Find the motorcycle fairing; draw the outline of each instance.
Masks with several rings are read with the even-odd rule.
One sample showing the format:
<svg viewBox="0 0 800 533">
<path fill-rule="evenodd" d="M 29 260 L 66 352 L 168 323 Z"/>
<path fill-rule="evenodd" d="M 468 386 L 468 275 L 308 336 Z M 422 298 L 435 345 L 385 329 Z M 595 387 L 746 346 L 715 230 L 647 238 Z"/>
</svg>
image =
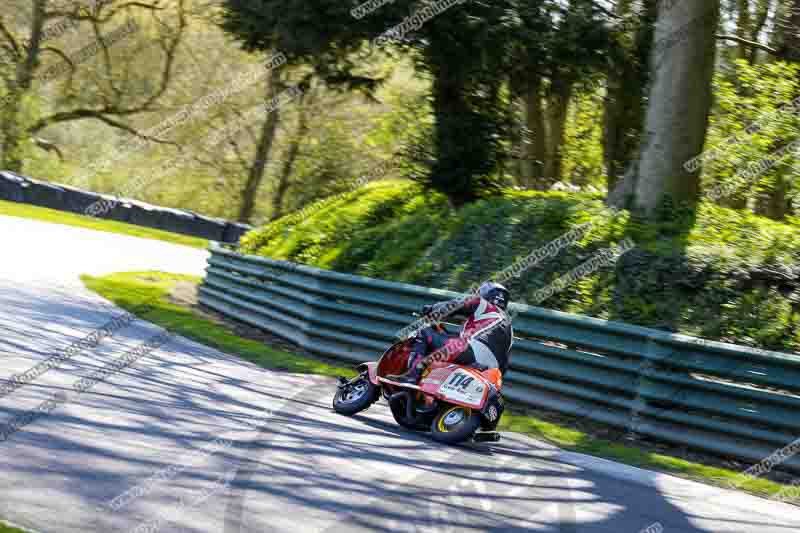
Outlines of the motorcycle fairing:
<svg viewBox="0 0 800 533">
<path fill-rule="evenodd" d="M 491 386 L 489 381 L 478 371 L 453 364 L 445 364 L 441 366 L 434 363 L 430 371 L 420 382 L 420 387 L 422 391 L 438 399 L 454 404 L 481 410 L 483 408 Z"/>
<path fill-rule="evenodd" d="M 414 340 L 408 339 L 396 343 L 388 349 L 384 353 L 378 361 L 376 368 L 376 374 L 380 376 L 385 376 L 395 374 L 401 374 L 407 371 L 408 358 L 410 354 Z"/>
</svg>

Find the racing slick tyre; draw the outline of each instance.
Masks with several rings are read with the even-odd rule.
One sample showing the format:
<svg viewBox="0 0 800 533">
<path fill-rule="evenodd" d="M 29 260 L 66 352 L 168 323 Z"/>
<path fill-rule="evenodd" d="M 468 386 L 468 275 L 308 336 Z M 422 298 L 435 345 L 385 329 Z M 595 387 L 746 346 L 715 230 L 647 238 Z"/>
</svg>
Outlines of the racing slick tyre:
<svg viewBox="0 0 800 533">
<path fill-rule="evenodd" d="M 350 416 L 367 409 L 379 398 L 380 389 L 370 381 L 367 374 L 361 374 L 359 377 L 345 385 L 339 387 L 333 399 L 333 407 L 336 413 Z"/>
<path fill-rule="evenodd" d="M 455 444 L 469 440 L 479 428 L 481 423 L 481 418 L 480 414 L 467 407 L 455 405 L 444 405 L 431 423 L 431 432 L 432 436 L 436 441 L 448 444 Z"/>
</svg>

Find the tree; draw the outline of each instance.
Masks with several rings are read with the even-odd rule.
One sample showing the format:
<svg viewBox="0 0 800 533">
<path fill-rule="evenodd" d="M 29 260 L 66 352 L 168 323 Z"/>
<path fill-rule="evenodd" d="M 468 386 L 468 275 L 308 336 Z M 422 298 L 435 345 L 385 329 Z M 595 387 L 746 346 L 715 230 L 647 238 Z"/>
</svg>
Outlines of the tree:
<svg viewBox="0 0 800 533">
<path fill-rule="evenodd" d="M 776 51 L 775 56 L 786 61 L 796 63 L 800 62 L 800 0 L 790 0 L 785 2 L 776 19 L 776 26 L 779 30 L 775 39 Z M 757 207 L 758 212 L 770 218 L 777 220 L 784 220 L 787 214 L 791 213 L 791 202 L 788 196 L 790 186 L 788 174 L 792 173 L 791 169 L 783 167 L 774 178 L 771 189 L 766 196 L 762 198 Z M 800 97 L 800 89 L 795 93 L 795 97 Z"/>
<path fill-rule="evenodd" d="M 613 27 L 614 39 L 610 52 L 607 75 L 607 87 L 604 105 L 603 138 L 603 149 L 607 178 L 607 190 L 612 191 L 635 155 L 638 148 L 644 121 L 646 89 L 649 81 L 648 60 L 653 40 L 654 25 L 656 16 L 656 0 L 644 0 L 637 10 L 633 0 L 620 0 L 617 4 L 618 23 Z"/>
<path fill-rule="evenodd" d="M 272 211 L 270 215 L 270 220 L 275 220 L 283 216 L 284 201 L 288 190 L 291 184 L 291 178 L 294 171 L 296 162 L 300 153 L 301 146 L 304 141 L 309 130 L 309 122 L 308 120 L 309 108 L 312 103 L 311 94 L 307 92 L 300 96 L 297 103 L 297 126 L 296 130 L 292 136 L 282 164 L 272 199 Z"/>
<path fill-rule="evenodd" d="M 13 57 L 11 73 L 7 74 L 6 81 L 7 94 L 2 115 L 5 126 L 3 138 L 3 166 L 10 170 L 18 172 L 22 169 L 22 162 L 20 150 L 23 134 L 21 130 L 21 101 L 32 86 L 35 71 L 39 63 L 39 57 L 42 46 L 42 35 L 45 22 L 47 0 L 32 0 L 32 16 L 27 47 L 23 47 L 20 42 L 0 17 L 0 30 L 5 38 L 3 46 L 5 53 L 5 57 Z"/>
<path fill-rule="evenodd" d="M 780 7 L 776 22 L 776 37 L 775 41 L 776 53 L 778 57 L 791 62 L 800 62 L 800 0 L 784 0 Z"/>
<path fill-rule="evenodd" d="M 259 139 L 256 146 L 255 153 L 248 175 L 247 179 L 241 194 L 241 201 L 239 214 L 237 218 L 239 222 L 250 224 L 256 204 L 256 195 L 263 179 L 265 170 L 268 164 L 279 123 L 280 111 L 277 107 L 267 114 L 262 126 Z M 280 74 L 277 69 L 273 69 L 270 74 L 267 95 L 265 105 L 278 97 L 283 87 L 280 81 Z"/>
<path fill-rule="evenodd" d="M 6 93 L 2 103 L 3 167 L 19 172 L 23 165 L 21 149 L 24 143 L 54 125 L 77 121 L 95 120 L 117 130 L 158 143 L 165 142 L 161 139 L 149 137 L 130 125 L 129 120 L 136 115 L 160 111 L 158 104 L 170 85 L 176 54 L 186 26 L 184 0 L 179 0 L 170 8 L 159 7 L 159 0 L 130 2 L 115 0 L 87 4 L 82 2 L 54 2 L 50 0 L 10 0 L 18 10 L 12 15 L 0 14 L 0 49 L 4 62 L 0 68 Z M 150 14 L 154 33 L 146 40 L 158 46 L 161 64 L 151 65 L 147 74 L 158 72 L 157 81 L 145 84 L 129 75 L 130 56 L 121 62 L 116 52 L 120 42 L 128 39 L 139 31 L 138 18 Z M 84 28 L 93 39 L 77 50 L 70 50 L 56 42 L 71 28 Z M 63 98 L 51 98 L 52 105 L 43 106 L 42 112 L 26 116 L 27 102 L 46 94 L 52 96 L 54 81 L 60 81 L 63 88 Z M 97 71 L 81 77 L 80 72 L 90 60 L 95 60 Z M 53 148 L 53 144 L 42 139 L 35 142 L 40 146 Z M 169 23 L 158 17 L 164 10 L 171 15 Z"/>
<path fill-rule="evenodd" d="M 526 186 L 544 190 L 561 179 L 565 125 L 569 103 L 583 82 L 594 90 L 595 86 L 592 82 L 605 65 L 605 56 L 611 46 L 610 33 L 603 24 L 602 13 L 595 3 L 582 0 L 572 0 L 566 4 L 540 0 L 520 1 L 514 31 L 518 41 L 512 48 L 514 58 L 511 63 L 510 84 L 512 96 L 524 102 L 524 118 L 526 134 L 522 136 L 522 181 Z"/>
<path fill-rule="evenodd" d="M 371 53 L 380 48 L 388 53 L 404 53 L 414 58 L 418 71 L 432 77 L 432 104 L 435 121 L 433 146 L 434 160 L 425 174 L 416 177 L 435 189 L 447 194 L 453 206 L 458 207 L 497 187 L 497 180 L 493 173 L 502 155 L 501 143 L 506 125 L 501 93 L 504 80 L 496 74 L 508 66 L 508 47 L 514 38 L 511 21 L 516 5 L 510 0 L 486 3 L 443 0 L 435 3 L 416 1 L 402 5 L 390 4 L 357 21 L 351 16 L 350 9 L 355 4 L 332 0 L 317 1 L 313 10 L 304 4 L 288 0 L 269 0 L 256 5 L 251 0 L 226 0 L 222 27 L 238 38 L 247 51 L 280 50 L 288 56 L 290 63 L 313 66 L 318 76 L 330 85 L 338 84 L 367 91 L 377 86 L 381 78 L 366 73 Z M 367 44 L 379 37 L 369 49 Z"/>
<path fill-rule="evenodd" d="M 665 204 L 694 206 L 699 199 L 699 173 L 688 172 L 684 164 L 702 151 L 704 143 L 712 99 L 711 83 L 714 70 L 716 35 L 720 6 L 717 0 L 704 2 L 682 2 L 679 7 L 663 2 L 659 4 L 655 39 L 650 62 L 651 79 L 645 123 L 645 139 L 642 143 L 639 159 L 626 175 L 624 186 L 617 189 L 621 194 L 610 196 L 610 202 L 619 205 L 626 205 L 626 193 L 632 193 L 633 206 L 651 216 Z"/>
<path fill-rule="evenodd" d="M 766 25 L 774 0 L 730 0 L 729 10 L 736 12 L 736 57 L 747 61 L 751 64 L 755 64 L 760 49 L 759 37 Z"/>
<path fill-rule="evenodd" d="M 522 184 L 529 188 L 545 188 L 547 181 L 545 177 L 545 162 L 547 158 L 547 134 L 544 121 L 543 92 L 542 88 L 543 82 L 541 75 L 531 70 L 524 75 L 525 82 L 519 84 L 515 81 L 512 85 L 518 87 L 512 90 L 512 94 L 518 94 L 523 103 L 525 132 L 520 139 L 522 160 L 520 171 L 521 180 Z"/>
</svg>

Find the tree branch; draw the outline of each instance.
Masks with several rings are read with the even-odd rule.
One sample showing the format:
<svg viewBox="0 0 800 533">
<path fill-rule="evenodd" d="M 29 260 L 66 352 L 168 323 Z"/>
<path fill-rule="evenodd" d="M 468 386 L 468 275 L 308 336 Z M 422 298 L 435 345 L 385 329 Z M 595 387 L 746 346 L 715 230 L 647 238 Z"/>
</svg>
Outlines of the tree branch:
<svg viewBox="0 0 800 533">
<path fill-rule="evenodd" d="M 114 82 L 112 63 L 109 49 L 103 36 L 99 25 L 96 20 L 92 20 L 91 23 L 95 35 L 95 39 L 101 49 L 102 53 L 103 64 L 106 72 L 106 81 L 112 92 L 118 101 L 122 99 L 122 91 L 118 88 Z"/>
<path fill-rule="evenodd" d="M 248 163 L 248 159 L 239 143 L 237 142 L 235 136 L 228 140 L 231 147 L 232 147 L 234 152 L 237 157 L 237 162 L 241 168 L 243 172 L 246 173 L 249 167 Z"/>
<path fill-rule="evenodd" d="M 21 65 L 20 71 L 18 75 L 18 85 L 25 90 L 30 89 L 38 64 L 44 26 L 45 22 L 44 18 L 45 14 L 46 0 L 33 0 L 33 17 L 31 23 L 30 36 L 28 40 L 29 45 L 22 47 L 27 49 L 27 53 Z"/>
<path fill-rule="evenodd" d="M 77 109 L 55 113 L 47 117 L 42 118 L 32 125 L 29 131 L 34 134 L 49 126 L 54 124 L 76 120 L 95 119 L 115 128 L 128 132 L 135 136 L 155 143 L 169 145 L 177 145 L 177 143 L 157 138 L 143 134 L 134 128 L 111 117 L 131 116 L 149 111 L 151 110 L 145 108 L 125 109 L 120 109 L 112 106 L 99 109 Z"/>
<path fill-rule="evenodd" d="M 134 1 L 115 6 L 109 11 L 101 16 L 99 9 L 92 13 L 83 5 L 79 3 L 73 4 L 71 8 L 49 10 L 46 16 L 47 19 L 60 18 L 64 17 L 79 21 L 90 21 L 103 24 L 109 21 L 119 13 L 128 8 L 136 7 L 152 11 L 162 11 L 168 9 L 159 5 L 158 1 L 152 4 L 148 4 Z"/>
<path fill-rule="evenodd" d="M 76 68 L 73 61 L 71 59 L 66 53 L 58 49 L 49 46 L 41 47 L 41 52 L 50 52 L 57 55 L 62 58 L 65 62 L 69 64 L 71 71 L 75 71 Z"/>
<path fill-rule="evenodd" d="M 779 56 L 778 51 L 766 45 L 737 36 L 733 35 L 721 35 L 720 34 L 716 35 L 716 39 L 731 41 L 750 46 L 767 52 L 773 55 Z"/>
<path fill-rule="evenodd" d="M 0 34 L 2 34 L 10 44 L 16 56 L 19 57 L 21 56 L 20 47 L 13 35 L 10 31 L 6 26 L 1 16 L 0 18 Z"/>
<path fill-rule="evenodd" d="M 33 138 L 34 143 L 40 148 L 48 152 L 55 152 L 59 158 L 63 163 L 64 159 L 64 154 L 56 144 L 41 138 L 35 137 L 37 138 Z"/>
<path fill-rule="evenodd" d="M 159 85 L 152 94 L 145 96 L 146 100 L 142 103 L 121 104 L 123 93 L 112 80 L 112 72 L 113 62 L 106 42 L 99 30 L 99 17 L 89 17 L 102 57 L 102 63 L 110 85 L 110 95 L 108 89 L 99 91 L 100 104 L 95 107 L 87 107 L 61 111 L 40 118 L 30 126 L 29 131 L 34 134 L 52 125 L 77 120 L 93 119 L 149 142 L 165 145 L 177 145 L 177 143 L 148 135 L 119 119 L 149 112 L 159 111 L 155 103 L 167 90 L 170 84 L 178 47 L 181 42 L 186 24 L 184 9 L 185 0 L 178 0 L 178 19 L 177 28 L 160 20 L 156 13 L 151 14 L 160 26 L 165 29 L 164 37 L 158 41 L 166 55 Z M 144 6 L 139 2 L 127 2 L 126 6 Z M 64 57 L 60 51 L 53 49 L 52 52 Z"/>
<path fill-rule="evenodd" d="M 143 134 L 134 128 L 112 118 L 101 114 L 93 117 L 86 117 L 96 119 L 112 127 L 128 132 L 135 136 L 154 143 L 175 146 L 180 146 L 179 144 L 173 141 L 169 141 L 160 139 Z"/>
<path fill-rule="evenodd" d="M 179 0 L 178 5 L 178 28 L 175 36 L 169 44 L 165 44 L 161 41 L 158 41 L 166 56 L 164 67 L 161 73 L 160 85 L 157 91 L 149 98 L 145 102 L 142 106 L 149 106 L 163 95 L 168 88 L 172 73 L 172 71 L 178 46 L 181 44 L 184 31 L 187 25 L 185 11 L 185 4 L 184 0 Z M 154 13 L 153 16 L 160 25 L 166 26 L 156 17 Z"/>
</svg>

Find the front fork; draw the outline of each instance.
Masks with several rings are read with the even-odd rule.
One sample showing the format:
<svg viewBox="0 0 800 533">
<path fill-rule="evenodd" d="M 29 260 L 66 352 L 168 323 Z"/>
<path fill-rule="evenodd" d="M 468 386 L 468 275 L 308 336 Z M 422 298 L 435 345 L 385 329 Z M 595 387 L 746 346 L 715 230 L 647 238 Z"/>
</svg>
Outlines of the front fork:
<svg viewBox="0 0 800 533">
<path fill-rule="evenodd" d="M 337 388 L 341 389 L 345 389 L 353 385 L 363 378 L 365 374 L 362 374 L 350 380 L 346 378 L 340 376 L 338 379 Z"/>
<path fill-rule="evenodd" d="M 338 377 L 337 389 L 345 391 L 362 380 L 365 380 L 369 385 L 370 381 L 368 370 L 364 370 L 357 376 L 351 379 L 348 379 L 344 377 Z"/>
</svg>

